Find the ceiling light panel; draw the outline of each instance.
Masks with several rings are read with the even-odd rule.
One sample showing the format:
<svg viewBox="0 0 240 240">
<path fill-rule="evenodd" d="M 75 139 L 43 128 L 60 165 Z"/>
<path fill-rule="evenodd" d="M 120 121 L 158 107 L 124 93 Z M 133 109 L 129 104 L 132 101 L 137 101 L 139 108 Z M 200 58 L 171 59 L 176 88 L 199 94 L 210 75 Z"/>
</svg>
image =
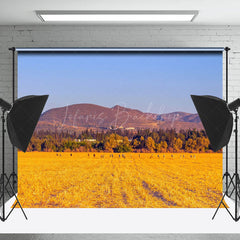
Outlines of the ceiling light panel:
<svg viewBox="0 0 240 240">
<path fill-rule="evenodd" d="M 74 11 L 36 11 L 36 13 L 40 19 L 44 22 L 103 22 L 191 22 L 196 16 L 198 12 L 196 11 L 93 11 L 95 12 L 89 11 L 82 11 L 78 12 Z"/>
</svg>

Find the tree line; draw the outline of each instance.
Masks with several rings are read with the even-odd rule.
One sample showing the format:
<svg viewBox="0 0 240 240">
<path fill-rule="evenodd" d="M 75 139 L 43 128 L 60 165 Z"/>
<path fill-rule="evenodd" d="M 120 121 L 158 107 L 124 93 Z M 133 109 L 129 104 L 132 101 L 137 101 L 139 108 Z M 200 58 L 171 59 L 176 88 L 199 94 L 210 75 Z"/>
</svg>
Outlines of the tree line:
<svg viewBox="0 0 240 240">
<path fill-rule="evenodd" d="M 161 129 L 157 130 L 144 129 L 136 132 L 124 130 L 95 131 L 86 129 L 79 134 L 66 132 L 62 132 L 38 131 L 34 133 L 28 146 L 27 151 L 61 152 L 150 152 L 152 153 L 157 152 L 161 153 L 162 152 L 212 152 L 212 149 L 209 140 L 206 135 L 205 131 L 191 130 L 181 130 L 178 132 L 174 129 L 169 129 L 165 130 Z"/>
</svg>

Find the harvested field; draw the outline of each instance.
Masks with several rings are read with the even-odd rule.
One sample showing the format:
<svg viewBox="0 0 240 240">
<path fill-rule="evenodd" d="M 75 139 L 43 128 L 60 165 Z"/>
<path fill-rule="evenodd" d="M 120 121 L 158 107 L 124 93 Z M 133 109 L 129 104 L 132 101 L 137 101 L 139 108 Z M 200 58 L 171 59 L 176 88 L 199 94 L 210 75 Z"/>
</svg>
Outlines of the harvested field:
<svg viewBox="0 0 240 240">
<path fill-rule="evenodd" d="M 222 196 L 222 153 L 217 153 L 128 153 L 87 153 L 66 152 L 62 153 L 50 152 L 28 152 L 26 153 L 18 152 L 18 163 L 19 185 L 18 196 L 21 203 L 24 208 L 216 208 Z"/>
</svg>

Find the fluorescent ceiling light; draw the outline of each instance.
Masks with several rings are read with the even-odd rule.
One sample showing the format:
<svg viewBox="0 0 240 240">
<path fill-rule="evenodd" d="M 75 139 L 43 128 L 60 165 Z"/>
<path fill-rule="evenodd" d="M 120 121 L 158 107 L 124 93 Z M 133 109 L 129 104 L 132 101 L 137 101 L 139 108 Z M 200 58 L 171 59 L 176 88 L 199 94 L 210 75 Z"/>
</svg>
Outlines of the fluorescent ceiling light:
<svg viewBox="0 0 240 240">
<path fill-rule="evenodd" d="M 195 18 L 199 11 L 36 11 L 37 16 L 44 22 L 100 22 L 98 21 L 105 22 L 163 22 L 191 22 Z"/>
</svg>

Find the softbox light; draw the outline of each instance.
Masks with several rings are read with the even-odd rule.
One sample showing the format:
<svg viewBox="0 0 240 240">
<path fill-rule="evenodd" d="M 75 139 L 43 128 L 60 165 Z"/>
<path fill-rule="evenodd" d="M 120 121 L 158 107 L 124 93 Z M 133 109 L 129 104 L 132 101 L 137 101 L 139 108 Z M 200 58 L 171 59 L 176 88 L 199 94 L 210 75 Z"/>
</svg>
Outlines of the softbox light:
<svg viewBox="0 0 240 240">
<path fill-rule="evenodd" d="M 233 118 L 232 114 L 229 109 L 226 102 L 218 97 L 205 95 L 203 96 L 191 95 L 194 104 L 203 125 L 205 129 L 207 135 L 210 141 L 213 151 L 217 151 L 226 145 L 229 141 L 231 136 L 233 125 Z"/>
<path fill-rule="evenodd" d="M 17 99 L 14 103 L 10 111 L 7 116 L 7 128 L 9 136 L 11 143 L 19 149 L 25 152 L 29 143 L 35 128 L 39 119 L 48 97 L 48 95 L 39 96 L 35 96 L 27 96 Z"/>
<path fill-rule="evenodd" d="M 228 144 L 232 132 L 233 124 L 233 114 L 229 111 L 234 111 L 235 133 L 235 172 L 232 176 L 228 174 L 230 178 L 230 182 L 226 181 L 226 189 L 220 202 L 214 214 L 212 220 L 214 218 L 221 205 L 223 205 L 234 221 L 238 221 L 240 218 L 239 213 L 239 209 L 238 205 L 240 201 L 240 178 L 238 172 L 238 109 L 240 106 L 240 98 L 238 98 L 232 102 L 228 104 L 223 100 L 219 98 L 212 96 L 201 96 L 191 95 L 193 101 L 202 122 L 211 144 L 214 151 L 216 151 Z M 233 199 L 235 204 L 234 213 L 231 213 L 228 208 L 224 201 L 225 195 Z"/>
<path fill-rule="evenodd" d="M 10 177 L 13 176 L 13 183 L 14 181 L 14 177 L 17 176 L 14 172 L 9 177 L 5 172 L 5 113 L 7 113 L 7 127 L 9 138 L 12 144 L 21 150 L 25 152 L 29 143 L 36 126 L 46 102 L 48 97 L 48 95 L 37 96 L 31 95 L 17 99 L 13 104 L 11 104 L 0 98 L 0 105 L 2 112 L 2 118 L 1 116 L 2 124 L 2 173 L 0 179 L 0 200 L 3 204 L 1 210 L 2 208 L 2 215 L 0 216 L 0 220 L 5 221 L 9 216 L 18 204 L 27 220 L 27 217 L 18 199 L 14 189 L 10 182 Z M 5 209 L 6 192 L 8 195 L 8 199 L 14 196 L 16 200 L 14 205 L 6 216 Z"/>
</svg>

